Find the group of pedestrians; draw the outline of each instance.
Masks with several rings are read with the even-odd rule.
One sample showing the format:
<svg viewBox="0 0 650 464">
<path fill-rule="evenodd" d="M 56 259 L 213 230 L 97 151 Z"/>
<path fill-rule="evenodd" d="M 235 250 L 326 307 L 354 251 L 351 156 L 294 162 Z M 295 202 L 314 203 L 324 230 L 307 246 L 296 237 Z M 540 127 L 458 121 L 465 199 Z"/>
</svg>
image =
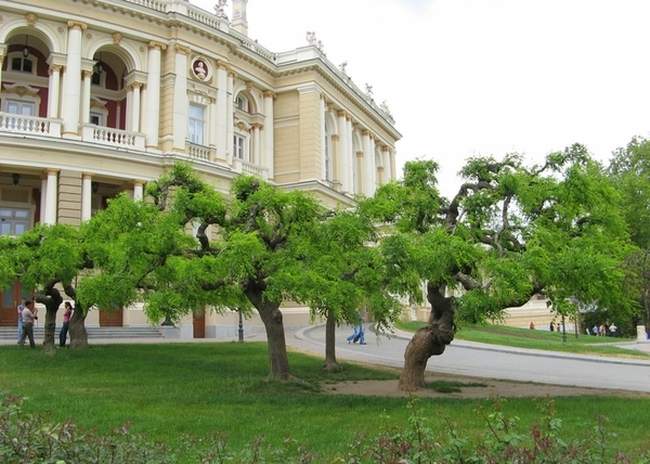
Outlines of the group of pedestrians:
<svg viewBox="0 0 650 464">
<path fill-rule="evenodd" d="M 618 336 L 618 328 L 615 323 L 607 324 L 609 323 L 604 323 L 600 325 L 596 324 L 590 329 L 586 329 L 588 335 L 597 336 L 609 336 L 614 337 Z"/>
<path fill-rule="evenodd" d="M 359 313 L 357 316 L 357 321 L 353 329 L 353 333 L 346 339 L 348 344 L 352 343 L 356 345 L 357 341 L 360 345 L 366 345 L 363 316 Z"/>
<path fill-rule="evenodd" d="M 31 349 L 35 348 L 34 333 L 34 325 L 38 318 L 38 309 L 36 308 L 33 300 L 26 300 L 21 304 L 17 306 L 18 325 L 18 345 L 23 346 L 28 338 Z M 65 347 L 66 343 L 70 320 L 73 312 L 73 308 L 70 302 L 65 302 L 65 308 L 63 318 L 63 324 L 60 331 L 59 338 L 59 343 L 61 347 Z"/>
</svg>

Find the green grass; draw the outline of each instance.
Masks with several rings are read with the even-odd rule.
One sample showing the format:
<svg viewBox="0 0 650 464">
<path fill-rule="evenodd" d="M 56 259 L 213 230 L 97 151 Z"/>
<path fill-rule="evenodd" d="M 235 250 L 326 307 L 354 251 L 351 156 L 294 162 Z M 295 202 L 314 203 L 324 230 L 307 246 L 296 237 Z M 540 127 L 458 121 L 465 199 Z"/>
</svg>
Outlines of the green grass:
<svg viewBox="0 0 650 464">
<path fill-rule="evenodd" d="M 299 354 L 290 354 L 292 373 L 306 381 L 283 384 L 264 381 L 267 374 L 267 357 L 265 344 L 119 345 L 92 347 L 84 352 L 60 350 L 48 356 L 43 351 L 5 347 L 0 348 L 0 391 L 27 396 L 26 409 L 44 413 L 54 420 L 71 419 L 83 427 L 106 431 L 128 422 L 132 422 L 132 430 L 175 446 L 185 433 L 199 438 L 221 432 L 228 434 L 232 446 L 243 447 L 262 434 L 272 443 L 279 443 L 289 435 L 324 457 L 343 452 L 358 432 L 373 434 L 386 425 L 387 421 L 396 426 L 405 425 L 408 415 L 406 399 L 327 395 L 318 391 L 318 385 L 331 380 L 354 380 L 395 378 L 393 372 L 348 365 L 340 373 L 327 374 L 322 371 L 322 360 Z M 584 436 L 601 413 L 610 417 L 610 431 L 619 433 L 616 444 L 625 450 L 634 452 L 650 449 L 647 433 L 650 428 L 650 398 L 577 397 L 556 399 L 556 406 L 569 434 Z M 484 431 L 483 423 L 476 411 L 479 406 L 488 406 L 490 401 L 444 398 L 421 400 L 420 407 L 443 437 L 447 427 L 445 419 L 450 418 L 475 438 Z M 505 404 L 504 412 L 520 417 L 523 423 L 529 425 L 542 417 L 537 407 L 542 401 L 531 399 L 512 399 Z"/>
<path fill-rule="evenodd" d="M 573 334 L 567 333 L 567 342 L 562 342 L 562 333 L 516 328 L 499 325 L 488 325 L 484 326 L 464 326 L 456 334 L 456 338 L 462 340 L 514 347 L 585 354 L 643 359 L 650 359 L 650 354 L 631 349 L 620 348 L 612 344 L 633 340 L 620 338 L 614 339 L 609 337 L 581 336 L 577 338 Z M 422 322 L 412 321 L 410 322 L 399 322 L 396 327 L 408 331 L 415 331 L 426 324 Z"/>
</svg>

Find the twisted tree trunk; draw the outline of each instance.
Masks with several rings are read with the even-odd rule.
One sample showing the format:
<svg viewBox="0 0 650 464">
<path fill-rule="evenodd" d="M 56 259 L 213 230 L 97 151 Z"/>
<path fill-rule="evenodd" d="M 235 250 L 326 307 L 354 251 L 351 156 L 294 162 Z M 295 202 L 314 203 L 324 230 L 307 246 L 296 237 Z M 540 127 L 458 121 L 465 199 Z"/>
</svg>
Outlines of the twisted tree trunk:
<svg viewBox="0 0 650 464">
<path fill-rule="evenodd" d="M 44 328 L 44 337 L 43 346 L 46 351 L 54 351 L 55 345 L 56 315 L 60 306 L 63 302 L 63 299 L 59 290 L 55 288 L 56 282 L 51 282 L 46 285 L 44 293 L 35 295 L 35 300 L 40 303 L 45 305 L 46 309 Z"/>
<path fill-rule="evenodd" d="M 290 379 L 288 356 L 286 346 L 282 312 L 279 310 L 280 302 L 270 301 L 264 297 L 264 284 L 254 283 L 248 285 L 245 291 L 246 295 L 258 312 L 265 327 L 270 368 L 270 379 L 286 381 Z"/>
<path fill-rule="evenodd" d="M 437 285 L 429 282 L 427 289 L 427 298 L 432 308 L 428 326 L 418 329 L 406 348 L 404 357 L 405 363 L 400 377 L 399 386 L 402 391 L 412 392 L 424 387 L 424 379 L 427 362 L 430 357 L 444 353 L 446 347 L 453 340 L 455 331 L 454 318 L 454 298 L 445 296 L 445 288 L 444 284 Z"/>
<path fill-rule="evenodd" d="M 325 346 L 325 364 L 324 368 L 329 372 L 336 372 L 340 370 L 340 366 L 336 360 L 335 345 L 336 341 L 335 338 L 337 321 L 334 313 L 330 310 L 327 311 Z"/>
<path fill-rule="evenodd" d="M 82 305 L 76 297 L 76 290 L 70 283 L 66 283 L 64 286 L 65 291 L 68 296 L 74 299 L 75 305 L 73 313 L 69 323 L 70 347 L 73 349 L 84 349 L 88 347 L 88 335 L 85 326 L 85 321 L 87 314 Z"/>
</svg>

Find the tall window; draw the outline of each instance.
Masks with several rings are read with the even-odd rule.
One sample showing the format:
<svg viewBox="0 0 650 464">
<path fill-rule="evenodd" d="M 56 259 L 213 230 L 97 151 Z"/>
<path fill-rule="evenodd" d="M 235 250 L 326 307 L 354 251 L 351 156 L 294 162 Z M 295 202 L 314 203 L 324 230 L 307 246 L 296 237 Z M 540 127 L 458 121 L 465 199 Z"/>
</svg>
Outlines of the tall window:
<svg viewBox="0 0 650 464">
<path fill-rule="evenodd" d="M 234 138 L 234 154 L 235 158 L 242 160 L 244 160 L 245 154 L 245 141 L 246 141 L 245 137 L 239 135 L 235 135 Z"/>
<path fill-rule="evenodd" d="M 189 141 L 195 144 L 202 145 L 204 144 L 205 121 L 204 117 L 205 109 L 202 105 L 190 104 L 189 109 L 188 134 Z"/>
</svg>

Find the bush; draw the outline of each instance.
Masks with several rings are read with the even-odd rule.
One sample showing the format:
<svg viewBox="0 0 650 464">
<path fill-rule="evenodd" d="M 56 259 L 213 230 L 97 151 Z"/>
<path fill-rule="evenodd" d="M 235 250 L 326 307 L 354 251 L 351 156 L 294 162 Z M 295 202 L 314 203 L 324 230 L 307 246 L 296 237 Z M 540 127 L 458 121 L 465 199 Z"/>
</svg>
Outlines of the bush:
<svg viewBox="0 0 650 464">
<path fill-rule="evenodd" d="M 587 438 L 570 440 L 563 437 L 562 421 L 556 417 L 552 403 L 547 406 L 541 423 L 526 431 L 522 431 L 517 418 L 503 415 L 499 402 L 492 411 L 478 411 L 485 421 L 486 431 L 478 445 L 462 434 L 450 420 L 443 432 L 434 430 L 418 410 L 416 400 L 408 404 L 411 412 L 406 428 L 390 428 L 375 437 L 359 436 L 349 445 L 348 452 L 327 462 L 335 464 L 614 464 L 650 464 L 650 459 L 638 457 L 635 461 L 610 447 L 609 439 L 613 436 L 605 431 L 605 419 L 600 418 Z M 163 464 L 179 462 L 179 458 L 165 446 L 146 441 L 143 437 L 130 433 L 127 425 L 103 436 L 90 432 L 83 432 L 71 423 L 51 424 L 44 417 L 27 413 L 23 410 L 21 398 L 0 395 L 0 462 L 5 464 Z M 240 450 L 229 450 L 222 435 L 208 439 L 183 440 L 187 449 L 175 450 L 178 455 L 183 455 L 183 462 L 206 464 L 310 464 L 322 461 L 289 438 L 281 446 L 273 446 L 258 438 L 247 448 Z"/>
<path fill-rule="evenodd" d="M 450 420 L 444 432 L 434 431 L 428 424 L 427 419 L 420 414 L 415 406 L 415 401 L 408 404 L 412 411 L 406 430 L 391 429 L 372 439 L 358 438 L 345 458 L 337 462 L 341 464 L 501 464 L 618 464 L 650 464 L 650 458 L 640 458 L 634 461 L 610 447 L 609 440 L 613 435 L 605 431 L 605 418 L 600 418 L 586 439 L 568 440 L 562 436 L 562 420 L 556 417 L 552 401 L 547 405 L 542 422 L 525 431 L 521 430 L 518 418 L 505 416 L 501 411 L 501 404 L 497 403 L 492 412 L 478 411 L 485 421 L 486 431 L 478 445 L 463 435 Z"/>
</svg>

